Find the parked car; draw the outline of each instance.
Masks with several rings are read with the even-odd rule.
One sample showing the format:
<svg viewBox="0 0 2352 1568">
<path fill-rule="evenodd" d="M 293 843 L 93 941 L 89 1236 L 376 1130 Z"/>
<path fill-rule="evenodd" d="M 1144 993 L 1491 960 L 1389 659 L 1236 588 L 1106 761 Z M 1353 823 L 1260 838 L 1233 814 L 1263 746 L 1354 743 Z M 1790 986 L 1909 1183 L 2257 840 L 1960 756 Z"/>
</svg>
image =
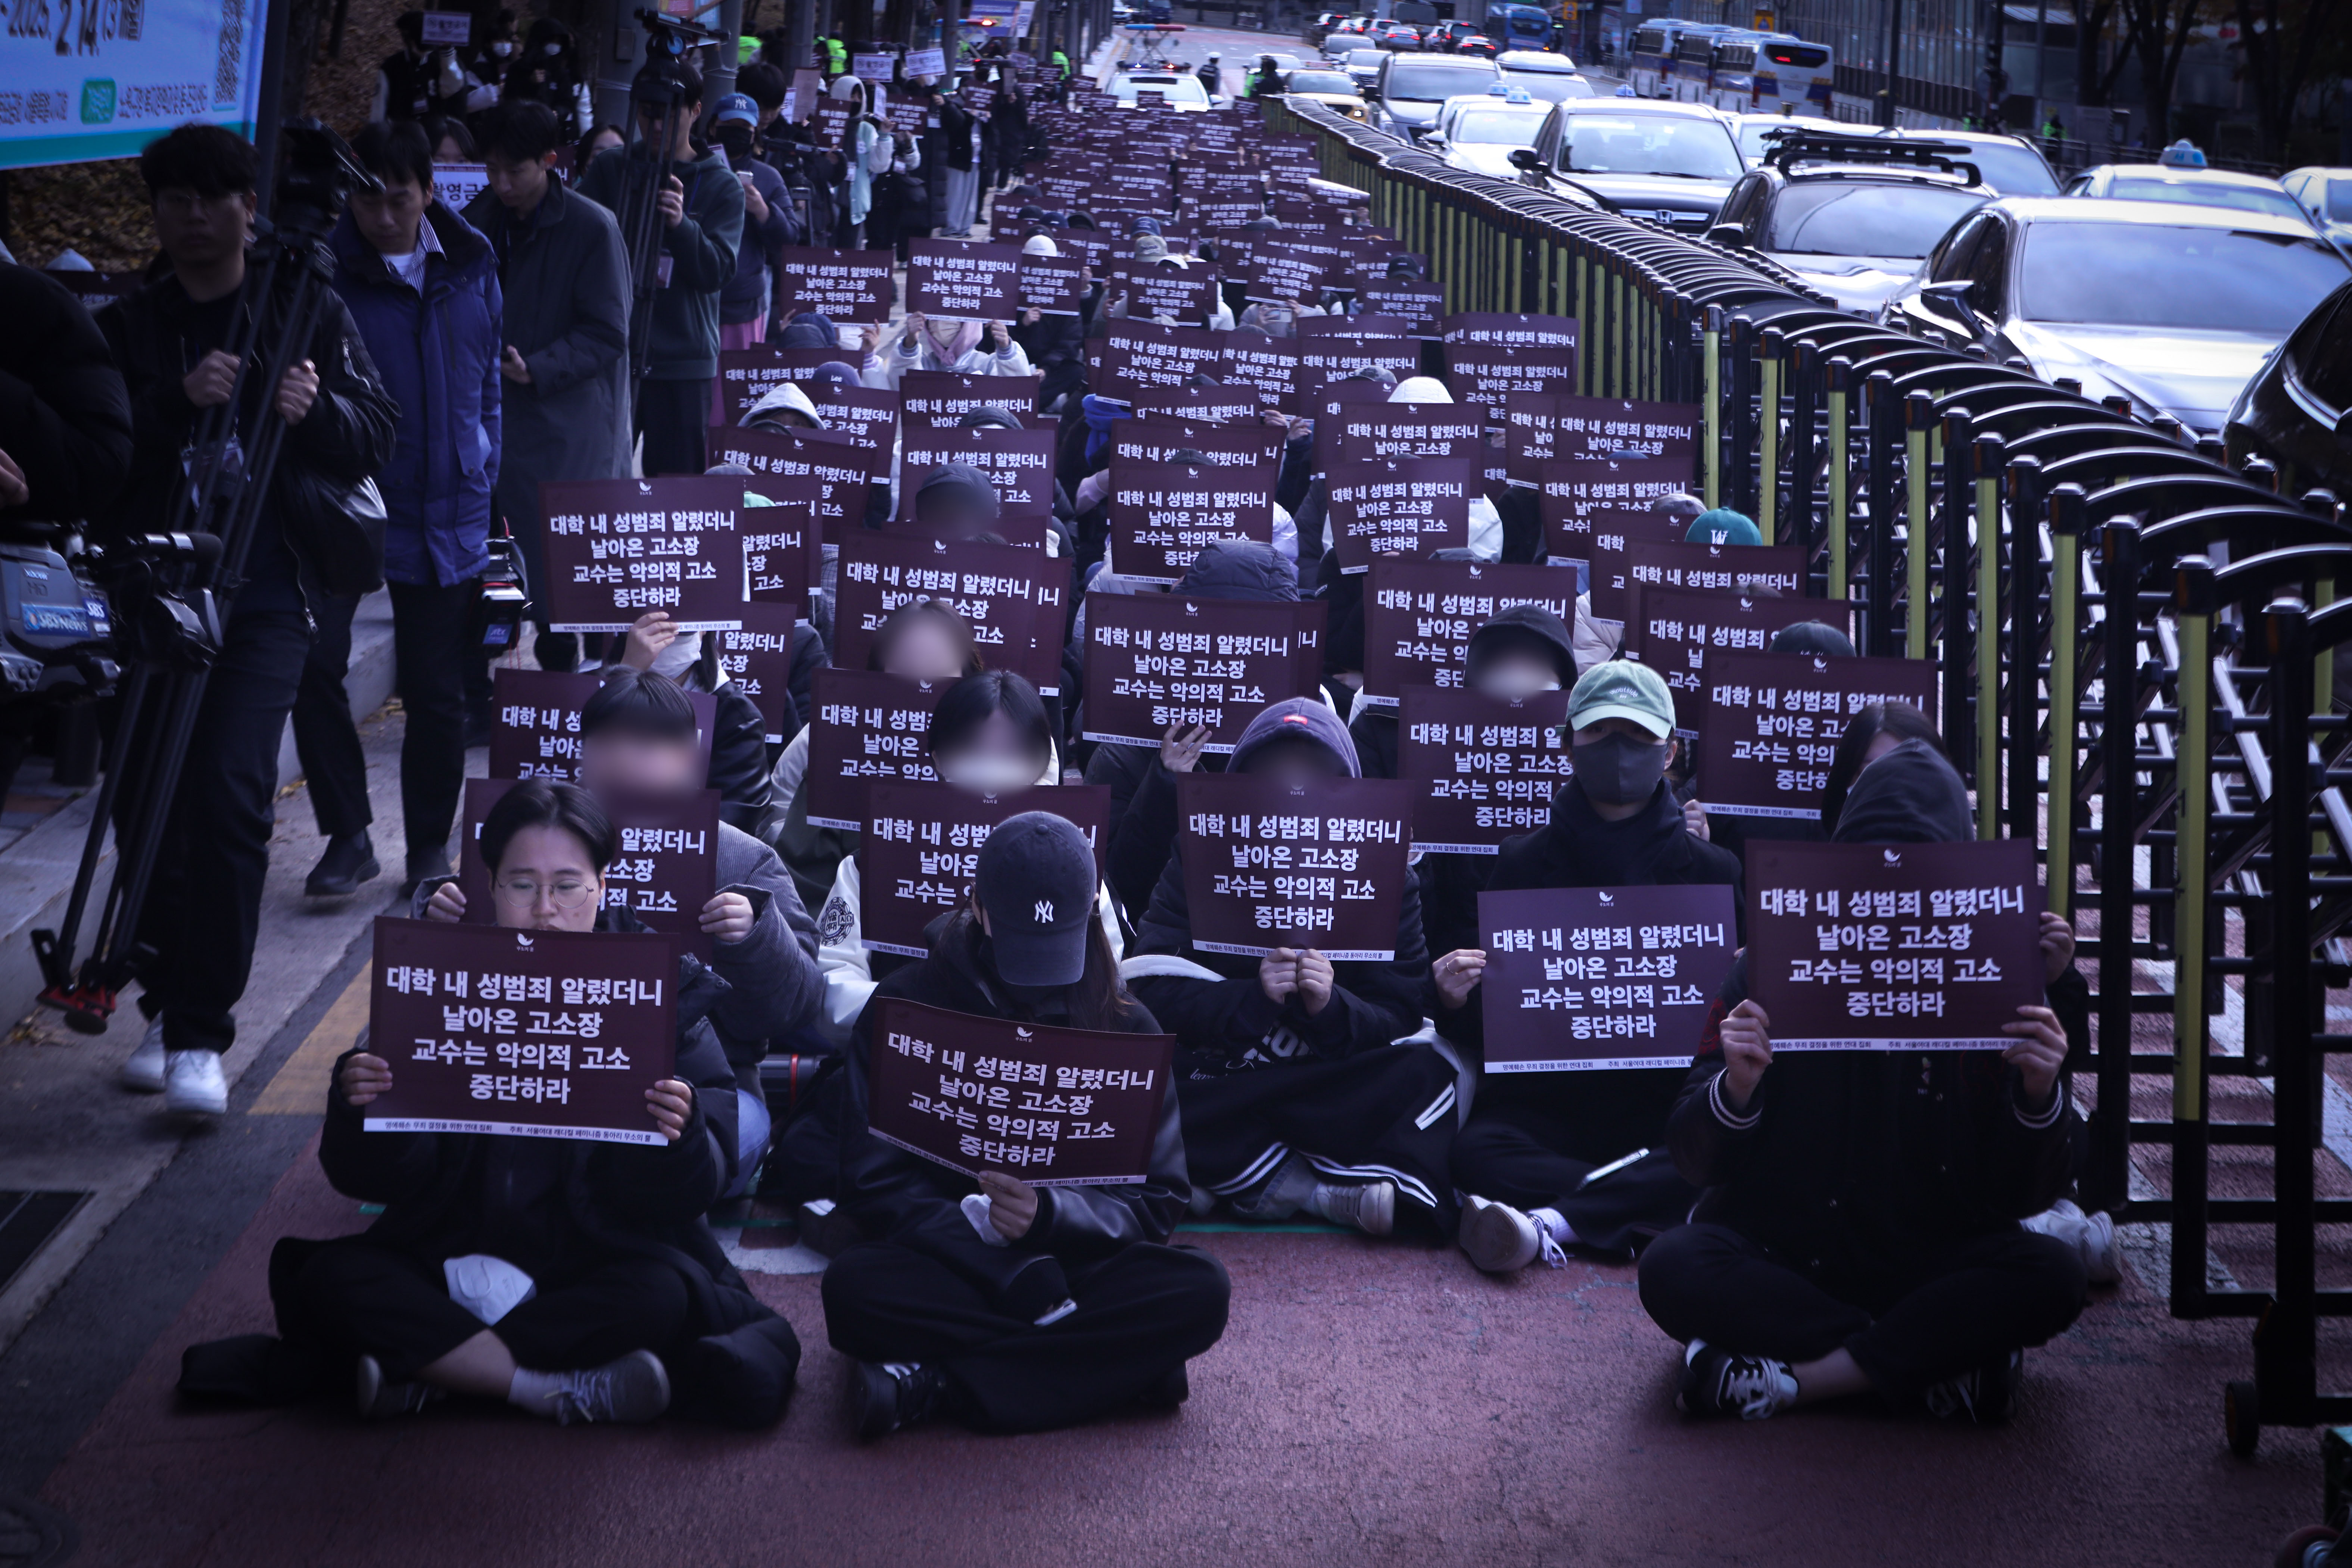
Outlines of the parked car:
<svg viewBox="0 0 2352 1568">
<path fill-rule="evenodd" d="M 2280 217 L 2312 227 L 2310 215 L 2274 180 L 2221 169 L 2176 167 L 2158 164 L 2106 164 L 2084 171 L 2068 183 L 2065 195 L 2083 197 L 2174 203 L 2219 207 Z"/>
<path fill-rule="evenodd" d="M 1920 337 L 2026 370 L 2045 380 L 2074 378 L 2092 398 L 2123 394 L 2139 416 L 2170 416 L 2199 436 L 2220 436 L 2228 411 L 2267 355 L 2352 274 L 2352 267 L 2299 220 L 2184 203 L 2004 196 L 1985 204 L 1937 243 L 1917 275 L 1891 298 L 1881 321 Z"/>
<path fill-rule="evenodd" d="M 1385 58 L 1367 96 L 1379 101 L 1383 127 L 1408 140 L 1414 140 L 1433 124 L 1444 101 L 1448 98 L 1484 91 L 1500 78 L 1495 62 L 1476 58 L 1424 53 L 1394 53 Z"/>
<path fill-rule="evenodd" d="M 1573 60 L 1563 53 L 1512 47 L 1496 56 L 1497 66 L 1507 84 L 1525 89 L 1535 100 L 1555 102 L 1566 98 L 1596 96 L 1592 83 L 1578 70 Z"/>
<path fill-rule="evenodd" d="M 2250 457 L 2263 457 L 2278 467 L 2284 493 L 2293 496 L 2313 488 L 2328 488 L 2341 498 L 2352 497 L 2352 282 L 2326 298 L 2280 344 L 2242 392 L 2228 416 L 2223 437 L 2233 467 Z"/>
<path fill-rule="evenodd" d="M 1873 134 L 1891 140 L 1929 140 L 1956 143 L 1969 148 L 1969 161 L 1977 164 L 1983 181 L 2002 195 L 2058 195 L 2060 182 L 2041 153 L 2021 137 L 1990 132 L 1901 128 L 1879 130 Z"/>
<path fill-rule="evenodd" d="M 1347 72 L 1302 68 L 1283 79 L 1286 95 L 1323 104 L 1344 115 L 1361 121 L 1368 119 L 1368 109 L 1356 80 Z"/>
<path fill-rule="evenodd" d="M 1702 235 L 1745 170 L 1727 117 L 1703 106 L 1660 100 L 1605 98 L 1571 98 L 1554 104 L 1531 148 L 1513 150 L 1509 157 L 1524 182 L 1556 193 L 1580 192 L 1609 209 L 1655 221 L 1686 235 Z"/>
<path fill-rule="evenodd" d="M 1504 180 L 1516 180 L 1518 172 L 1508 158 L 1512 151 L 1531 147 L 1549 110 L 1549 104 L 1531 99 L 1523 89 L 1509 87 L 1504 94 L 1482 93 L 1447 100 L 1424 143 L 1451 166 Z"/>
<path fill-rule="evenodd" d="M 2340 245 L 2352 245 L 2352 168 L 2312 166 L 2290 171 L 2279 183 L 2319 230 Z"/>
<path fill-rule="evenodd" d="M 1164 97 L 1171 108 L 1181 111 L 1207 112 L 1213 107 L 1207 89 L 1192 72 L 1136 72 L 1121 71 L 1113 78 L 1110 90 L 1118 108 L 1134 109 L 1141 94 L 1151 93 Z"/>
</svg>

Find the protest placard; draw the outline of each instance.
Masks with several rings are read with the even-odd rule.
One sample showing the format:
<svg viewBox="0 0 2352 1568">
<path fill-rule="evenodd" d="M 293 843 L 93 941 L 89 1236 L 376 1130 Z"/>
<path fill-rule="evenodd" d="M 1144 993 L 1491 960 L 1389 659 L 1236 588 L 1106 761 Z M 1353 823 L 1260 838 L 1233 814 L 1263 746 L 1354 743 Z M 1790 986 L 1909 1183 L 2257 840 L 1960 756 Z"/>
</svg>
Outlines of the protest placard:
<svg viewBox="0 0 2352 1568">
<path fill-rule="evenodd" d="M 859 851 L 861 941 L 866 949 L 919 957 L 929 951 L 926 927 L 963 900 L 974 876 L 979 850 L 996 824 L 1026 811 L 1045 811 L 1064 817 L 1078 828 L 1095 852 L 1098 870 L 1108 853 L 1109 793 L 1107 786 L 1045 784 L 986 795 L 942 782 L 896 783 L 875 780 L 867 789 L 867 813 Z"/>
<path fill-rule="evenodd" d="M 493 669 L 493 725 L 488 750 L 488 777 L 506 779 L 543 778 L 565 782 L 577 781 L 580 763 L 580 717 L 583 707 L 603 681 L 599 673 L 538 670 L 501 666 Z M 715 731 L 716 696 L 689 690 L 686 694 L 695 710 L 703 763 L 707 771 Z"/>
<path fill-rule="evenodd" d="M 1180 838 L 1192 946 L 1201 951 L 1261 958 L 1277 948 L 1317 950 L 1334 961 L 1391 962 L 1394 958 L 1402 891 L 1406 875 L 1415 785 L 1404 780 L 1335 778 L 1294 784 L 1270 774 L 1190 773 L 1179 775 Z"/>
<path fill-rule="evenodd" d="M 1687 468 L 1670 458 L 1555 458 L 1538 465 L 1538 510 L 1547 553 L 1589 561 L 1594 618 L 1617 623 L 1625 616 L 1625 552 L 1632 539 L 1680 543 L 1688 525 L 1652 509 L 1659 497 L 1685 490 L 1691 480 Z"/>
<path fill-rule="evenodd" d="M 1255 420 L 1222 423 L 1188 419 L 1163 410 L 1144 410 L 1136 417 L 1116 423 L 1113 427 L 1111 462 L 1172 462 L 1180 452 L 1194 454 L 1216 467 L 1246 467 L 1278 464 L 1285 443 L 1283 427 Z"/>
<path fill-rule="evenodd" d="M 713 939 L 699 929 L 700 913 L 717 889 L 716 852 L 719 817 L 719 792 L 705 789 L 668 797 L 603 791 L 596 796 L 616 830 L 616 855 L 605 870 L 604 908 L 627 910 L 647 928 L 673 938 L 678 948 L 708 962 L 713 954 Z M 459 885 L 466 898 L 466 920 L 470 923 L 496 924 L 498 917 L 491 872 L 478 852 L 481 827 L 491 807 L 520 780 L 489 777 L 467 779 L 463 795 Z"/>
<path fill-rule="evenodd" d="M 1485 1068 L 1491 1073 L 1688 1068 L 1739 945 L 1734 889 L 1722 884 L 1485 890 L 1478 895 L 1479 931 L 1486 960 L 1480 989 L 1486 1039 Z"/>
<path fill-rule="evenodd" d="M 868 499 L 868 455 L 856 447 L 848 432 L 825 429 L 736 429 L 712 432 L 709 447 L 714 462 L 736 463 L 752 470 L 752 479 L 736 481 L 774 504 L 748 510 L 743 522 L 748 591 L 753 598 L 805 603 L 821 573 L 821 544 L 849 536 L 861 529 Z"/>
<path fill-rule="evenodd" d="M 717 633 L 719 663 L 730 683 L 760 710 L 766 740 L 770 745 L 782 745 L 798 725 L 791 688 L 793 641 L 802 609 L 797 604 L 746 603 L 741 628 Z"/>
<path fill-rule="evenodd" d="M 1030 256 L 1024 254 L 1017 268 L 1019 300 L 1022 307 L 1037 310 L 1044 314 L 1075 316 L 1081 313 L 1087 290 L 1085 258 L 1077 255 Z"/>
<path fill-rule="evenodd" d="M 847 437 L 847 443 L 864 455 L 864 465 L 869 482 L 887 481 L 897 444 L 901 395 L 894 388 L 853 386 L 842 382 L 821 380 L 809 383 L 806 389 L 826 429 Z"/>
<path fill-rule="evenodd" d="M 1046 695 L 1058 695 L 1070 570 L 1067 561 L 1016 545 L 958 542 L 865 531 L 843 545 L 839 560 L 835 628 L 836 662 L 851 669 L 866 668 L 874 636 L 893 611 L 921 599 L 940 602 L 967 618 L 976 645 L 989 667 L 1022 672 Z"/>
<path fill-rule="evenodd" d="M 1500 410 L 1510 483 L 1532 489 L 1540 483 L 1539 465 L 1549 460 L 1573 458 L 1645 458 L 1667 460 L 1673 466 L 1659 471 L 1672 474 L 1685 490 L 1695 482 L 1699 411 L 1696 405 L 1587 397 L 1562 393 L 1510 393 L 1503 398 Z"/>
<path fill-rule="evenodd" d="M 1407 322 L 1406 335 L 1421 341 L 1437 341 L 1441 336 L 1439 321 L 1446 310 L 1443 285 L 1421 279 L 1397 279 L 1358 273 L 1339 280 L 1339 285 L 1349 292 L 1364 314 L 1396 317 Z"/>
<path fill-rule="evenodd" d="M 880 323 L 888 321 L 894 293 L 892 271 L 896 255 L 890 250 L 849 250 L 834 247 L 786 246 L 780 249 L 777 268 L 780 307 L 787 321 L 802 310 L 817 312 L 836 323 Z"/>
<path fill-rule="evenodd" d="M 948 320 L 1009 321 L 1018 314 L 1021 253 L 1017 245 L 937 239 L 910 240 L 907 268 L 907 311 Z"/>
<path fill-rule="evenodd" d="M 900 518 L 913 518 L 917 493 L 924 479 L 934 469 L 948 463 L 962 463 L 980 470 L 996 489 L 1001 514 L 1007 519 L 1050 517 L 1054 505 L 1055 430 L 1048 428 L 986 426 L 910 429 L 903 439 L 898 496 Z"/>
<path fill-rule="evenodd" d="M 1572 563 L 1533 564 L 1473 561 L 1381 560 L 1373 563 L 1362 598 L 1365 657 L 1363 694 L 1358 700 L 1378 705 L 1393 704 L 1404 688 L 1422 684 L 1459 690 L 1465 686 L 1468 643 L 1478 627 L 1500 611 L 1522 605 L 1539 605 L 1573 627 L 1578 579 Z"/>
<path fill-rule="evenodd" d="M 761 343 L 746 349 L 723 349 L 719 352 L 721 416 L 717 423 L 729 428 L 740 425 L 751 407 L 781 383 L 801 382 L 814 401 L 816 390 L 808 386 L 820 365 L 843 359 L 850 352 L 830 344 L 789 350 Z"/>
<path fill-rule="evenodd" d="M 1903 700 L 1933 716 L 1937 711 L 1937 663 L 1906 658 L 1710 651 L 1705 664 L 1706 695 L 1697 748 L 1699 795 L 1708 814 L 1819 821 L 1830 767 L 1846 728 L 1865 706 Z"/>
<path fill-rule="evenodd" d="M 1624 580 L 1620 592 L 1632 587 L 1685 589 L 1795 597 L 1801 590 L 1806 552 L 1799 544 L 1756 546 L 1664 542 L 1631 537 L 1626 543 Z"/>
<path fill-rule="evenodd" d="M 1568 742 L 1562 731 L 1570 694 L 1563 689 L 1503 700 L 1469 689 L 1409 684 L 1401 690 L 1398 714 L 1399 776 L 1418 785 L 1413 820 L 1414 847 L 1425 852 L 1493 855 L 1504 839 L 1548 826 L 1553 795 L 1572 772 Z"/>
<path fill-rule="evenodd" d="M 899 376 L 903 426 L 905 433 L 957 426 L 968 413 L 982 407 L 1034 408 L 1043 375 L 999 376 L 948 372 L 906 371 Z"/>
<path fill-rule="evenodd" d="M 1478 462 L 1468 457 L 1340 460 L 1329 469 L 1327 480 L 1327 515 L 1340 571 L 1348 575 L 1363 573 L 1379 558 L 1428 556 L 1442 549 L 1467 547 L 1469 502 L 1478 494 Z"/>
<path fill-rule="evenodd" d="M 1491 423 L 1500 424 L 1507 397 L 1511 394 L 1528 392 L 1568 393 L 1577 385 L 1578 350 L 1573 343 L 1514 346 L 1465 341 L 1446 342 L 1444 380 L 1455 401 L 1479 406 Z"/>
<path fill-rule="evenodd" d="M 1157 748 L 1171 725 L 1205 725 L 1211 731 L 1206 752 L 1229 753 L 1245 725 L 1266 705 L 1292 697 L 1313 697 L 1318 691 L 1328 605 L 1319 599 L 1300 602 L 1198 599 L 1172 595 L 1087 595 L 1083 737 L 1092 742 Z"/>
<path fill-rule="evenodd" d="M 1763 653 L 1776 632 L 1798 622 L 1818 620 L 1851 634 L 1851 605 L 1848 601 L 1773 597 L 1699 590 L 1643 589 L 1629 589 L 1630 610 L 1624 631 L 1624 653 L 1657 670 L 1675 694 L 1677 731 L 1693 735 L 1705 709 L 1704 682 L 1707 658 L 1726 652 Z"/>
<path fill-rule="evenodd" d="M 661 610 L 688 631 L 738 626 L 744 588 L 742 544 L 739 526 L 746 484 L 740 477 L 695 475 L 656 478 L 543 482 L 541 489 L 548 573 L 548 615 L 557 631 L 624 631 L 646 611 Z"/>
<path fill-rule="evenodd" d="M 869 786 L 876 782 L 929 781 L 937 778 L 923 741 L 932 712 L 950 681 L 921 681 L 865 668 L 820 668 L 812 676 L 809 753 L 804 786 L 805 812 L 811 825 L 851 832 L 863 831 Z"/>
<path fill-rule="evenodd" d="M 1275 468 L 1125 461 L 1113 457 L 1108 508 L 1109 569 L 1123 577 L 1171 585 L 1181 580 L 1202 551 L 1222 540 L 1245 539 L 1272 543 Z"/>
</svg>

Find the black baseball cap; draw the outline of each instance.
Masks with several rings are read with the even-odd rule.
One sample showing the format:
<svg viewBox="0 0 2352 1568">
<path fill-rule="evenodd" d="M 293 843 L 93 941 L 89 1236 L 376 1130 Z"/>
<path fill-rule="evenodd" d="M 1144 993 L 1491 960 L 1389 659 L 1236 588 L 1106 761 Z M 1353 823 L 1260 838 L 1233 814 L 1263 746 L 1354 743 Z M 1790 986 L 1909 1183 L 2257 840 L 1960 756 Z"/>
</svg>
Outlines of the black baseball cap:
<svg viewBox="0 0 2352 1568">
<path fill-rule="evenodd" d="M 999 974 L 1009 985 L 1052 988 L 1076 984 L 1085 971 L 1089 919 L 1097 899 L 1097 869 L 1093 853 L 1080 830 L 1066 818 L 1042 810 L 1010 816 L 991 832 L 979 853 L 975 873 L 976 892 L 986 915 Z"/>
</svg>

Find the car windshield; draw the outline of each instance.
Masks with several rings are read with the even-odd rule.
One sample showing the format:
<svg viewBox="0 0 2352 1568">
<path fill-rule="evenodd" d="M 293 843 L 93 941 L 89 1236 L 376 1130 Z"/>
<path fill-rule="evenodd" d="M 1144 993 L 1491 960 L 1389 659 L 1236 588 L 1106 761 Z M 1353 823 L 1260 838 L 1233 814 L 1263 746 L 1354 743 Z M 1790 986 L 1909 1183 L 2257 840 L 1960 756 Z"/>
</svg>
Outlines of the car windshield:
<svg viewBox="0 0 2352 1568">
<path fill-rule="evenodd" d="M 1589 81 L 1576 74 L 1565 72 L 1508 70 L 1504 73 L 1507 81 L 1526 90 L 1532 99 L 1543 102 L 1556 102 L 1571 98 L 1589 98 L 1596 95 Z"/>
<path fill-rule="evenodd" d="M 1785 187 L 1773 205 L 1769 251 L 1848 257 L 1924 258 L 1956 222 L 1991 196 L 1987 190 L 1822 179 Z"/>
<path fill-rule="evenodd" d="M 2168 180 L 2150 176 L 2113 179 L 2108 194 L 2115 198 L 2166 202 L 2230 208 L 2307 221 L 2304 211 L 2283 191 L 2209 180 Z"/>
<path fill-rule="evenodd" d="M 1743 170 L 1736 147 L 1725 127 L 1713 120 L 1682 116 L 1612 113 L 1564 116 L 1559 166 L 1562 172 L 1639 174 L 1726 181 L 1736 179 Z"/>
<path fill-rule="evenodd" d="M 1286 86 L 1289 92 L 1304 94 L 1341 94 L 1355 97 L 1357 89 L 1353 79 L 1340 72 L 1295 71 L 1287 79 Z"/>
<path fill-rule="evenodd" d="M 1468 65 L 1422 64 L 1391 67 L 1382 92 L 1391 100 L 1437 101 L 1451 96 L 1481 91 L 1498 75 L 1490 66 L 1481 68 Z"/>
<path fill-rule="evenodd" d="M 1971 142 L 1963 161 L 1973 163 L 1979 170 L 1982 182 L 2001 195 L 2053 195 L 2059 193 L 2055 178 L 2040 155 L 2023 145 L 2008 142 Z"/>
<path fill-rule="evenodd" d="M 1459 113 L 1447 135 L 1454 144 L 1485 143 L 1532 147 L 1535 136 L 1543 121 L 1542 113 L 1477 108 Z"/>
<path fill-rule="evenodd" d="M 2315 239 L 2200 226 L 2045 220 L 2026 228 L 2020 315 L 2032 321 L 2175 329 L 2236 331 L 2283 337 L 2348 276 L 2346 262 Z"/>
<path fill-rule="evenodd" d="M 1737 137 L 1742 153 L 1751 163 L 1760 162 L 1767 149 L 1766 136 L 1774 131 L 1791 130 L 1852 133 L 1851 129 L 1835 123 L 1794 117 L 1748 117 L 1738 127 Z"/>
<path fill-rule="evenodd" d="M 2323 210 L 2328 221 L 2352 223 L 2352 178 L 2337 178 L 2326 182 Z"/>
<path fill-rule="evenodd" d="M 1161 94 L 1171 102 L 1208 102 L 1207 91 L 1194 76 L 1185 75 L 1174 77 L 1120 77 L 1115 85 L 1115 97 L 1120 103 L 1133 103 L 1140 91 Z"/>
<path fill-rule="evenodd" d="M 1346 62 L 1349 66 L 1376 69 L 1385 56 L 1379 49 L 1356 49 L 1348 54 Z"/>
</svg>

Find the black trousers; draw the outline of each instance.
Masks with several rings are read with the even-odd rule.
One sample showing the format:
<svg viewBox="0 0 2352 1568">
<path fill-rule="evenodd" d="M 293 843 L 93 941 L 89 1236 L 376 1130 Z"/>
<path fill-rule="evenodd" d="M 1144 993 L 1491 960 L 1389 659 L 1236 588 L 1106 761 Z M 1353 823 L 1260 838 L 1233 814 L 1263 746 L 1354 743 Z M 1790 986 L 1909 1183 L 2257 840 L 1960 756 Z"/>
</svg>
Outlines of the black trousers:
<svg viewBox="0 0 2352 1568">
<path fill-rule="evenodd" d="M 847 1247 L 827 1268 L 821 1284 L 829 1340 L 837 1351 L 860 1361 L 936 1363 L 964 1400 L 964 1417 L 975 1429 L 1001 1432 L 1044 1431 L 1088 1422 L 1130 1403 L 1174 1369 L 1214 1345 L 1225 1328 L 1231 1286 L 1222 1264 L 1202 1251 L 1143 1243 L 1130 1245 L 1087 1270 L 1070 1269 L 1075 1312 L 1044 1328 L 1003 1313 L 973 1282 L 933 1256 L 886 1240 Z"/>
<path fill-rule="evenodd" d="M 1177 1079 L 1189 1167 L 1194 1184 L 1225 1197 L 1244 1191 L 1272 1173 L 1286 1152 L 1306 1155 L 1326 1174 L 1361 1180 L 1386 1178 L 1396 1182 L 1401 1194 L 1437 1215 L 1442 1228 L 1450 1231 L 1454 1216 L 1448 1158 L 1456 1126 L 1454 1068 L 1424 1045 L 1391 1045 L 1342 1058 L 1300 1058 L 1217 1077 Z"/>
<path fill-rule="evenodd" d="M 2008 1352 L 2043 1343 L 2073 1324 L 2086 1300 L 2086 1276 L 2075 1249 L 2053 1238 L 2018 1229 L 1953 1242 L 1868 1280 L 1820 1281 L 1777 1259 L 1763 1246 L 1727 1226 L 1698 1222 L 1660 1236 L 1641 1257 L 1637 1279 L 1643 1306 L 1662 1330 L 1680 1342 L 1698 1338 L 1729 1351 L 1802 1363 L 1846 1348 L 1880 1394 L 1893 1403 L 1907 1404 L 1927 1387 Z"/>
<path fill-rule="evenodd" d="M 410 861 L 446 848 L 460 799 L 465 773 L 464 735 L 468 664 L 480 664 L 470 636 L 478 584 L 470 580 L 452 585 L 391 584 L 390 592 L 394 617 L 396 682 L 404 714 L 401 774 L 404 831 Z"/>
<path fill-rule="evenodd" d="M 233 1010 L 248 981 L 275 817 L 279 752 L 311 638 L 310 621 L 300 609 L 253 609 L 232 616 L 203 697 L 176 795 L 170 804 L 154 876 L 139 920 L 138 937 L 154 952 L 140 971 L 142 1012 L 163 1019 L 166 1048 L 227 1050 L 236 1039 Z M 125 810 L 138 793 L 132 778 L 121 793 Z"/>
<path fill-rule="evenodd" d="M 358 595 L 320 595 L 311 607 L 318 629 L 303 667 L 292 716 L 294 739 L 320 833 L 329 838 L 348 837 L 366 829 L 373 823 L 363 753 L 350 710 L 346 682 Z"/>
<path fill-rule="evenodd" d="M 639 383 L 635 404 L 635 427 L 642 438 L 641 470 L 646 477 L 677 474 L 700 475 L 707 469 L 706 441 L 709 421 L 712 378 L 666 380 L 647 377 Z"/>
<path fill-rule="evenodd" d="M 1523 1210 L 1550 1206 L 1566 1217 L 1581 1243 L 1597 1249 L 1622 1253 L 1643 1246 L 1658 1234 L 1685 1221 L 1699 1194 L 1682 1178 L 1664 1147 L 1663 1124 L 1628 1121 L 1612 1131 L 1579 1124 L 1586 1120 L 1543 1103 L 1511 1098 L 1497 1075 L 1489 1077 L 1468 1121 L 1456 1134 L 1451 1158 L 1455 1188 Z M 1579 1184 L 1594 1170 L 1646 1146 L 1652 1152 L 1580 1191 Z M 1559 1087 L 1570 1094 L 1581 1087 L 1605 1092 L 1607 1084 L 1580 1082 L 1612 1076 L 1597 1073 L 1544 1075 L 1567 1080 Z"/>
<path fill-rule="evenodd" d="M 355 1237 L 321 1244 L 283 1279 L 273 1268 L 273 1302 L 283 1338 L 343 1356 L 373 1355 L 392 1379 L 407 1379 L 485 1329 L 485 1324 L 447 1295 L 440 1267 Z M 598 1366 L 639 1349 L 671 1354 L 683 1338 L 690 1318 L 687 1284 L 674 1268 L 650 1258 L 609 1261 L 566 1283 L 541 1290 L 490 1327 L 521 1367 L 540 1371 L 571 1371 Z"/>
</svg>

